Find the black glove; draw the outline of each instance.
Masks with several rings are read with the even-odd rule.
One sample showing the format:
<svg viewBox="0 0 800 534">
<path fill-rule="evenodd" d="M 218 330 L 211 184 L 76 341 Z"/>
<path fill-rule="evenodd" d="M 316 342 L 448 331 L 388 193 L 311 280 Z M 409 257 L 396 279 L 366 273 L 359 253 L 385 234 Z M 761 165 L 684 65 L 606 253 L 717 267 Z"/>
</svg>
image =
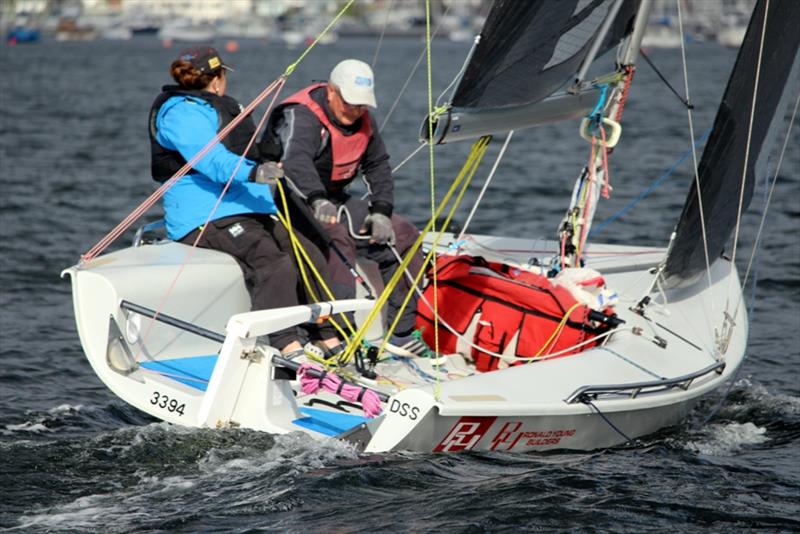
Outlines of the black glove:
<svg viewBox="0 0 800 534">
<path fill-rule="evenodd" d="M 338 211 L 336 206 L 326 198 L 318 198 L 312 201 L 311 206 L 315 219 L 324 224 L 328 225 L 336 223 L 338 218 Z"/>
<path fill-rule="evenodd" d="M 277 179 L 284 178 L 284 173 L 282 168 L 282 164 L 271 161 L 267 161 L 255 167 L 250 177 L 250 181 L 262 184 L 267 184 L 271 185 L 275 183 Z"/>
<path fill-rule="evenodd" d="M 385 245 L 395 245 L 395 235 L 390 218 L 383 214 L 375 212 L 368 215 L 365 219 L 359 233 L 364 234 L 368 233 L 371 234 L 370 243 Z"/>
</svg>

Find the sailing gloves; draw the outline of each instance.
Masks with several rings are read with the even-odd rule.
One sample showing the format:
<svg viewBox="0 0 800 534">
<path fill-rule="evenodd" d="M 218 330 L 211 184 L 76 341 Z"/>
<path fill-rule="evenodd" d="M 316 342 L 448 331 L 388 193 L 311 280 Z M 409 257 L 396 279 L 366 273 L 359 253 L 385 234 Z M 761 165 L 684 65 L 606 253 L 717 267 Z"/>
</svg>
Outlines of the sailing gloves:
<svg viewBox="0 0 800 534">
<path fill-rule="evenodd" d="M 318 198 L 312 201 L 311 206 L 313 213 L 315 219 L 324 224 L 329 225 L 337 222 L 337 207 L 330 201 L 324 198 Z"/>
<path fill-rule="evenodd" d="M 369 214 L 365 219 L 362 227 L 358 233 L 365 234 L 370 233 L 370 243 L 384 245 L 395 245 L 395 236 L 390 217 L 378 212 L 374 212 Z"/>
<path fill-rule="evenodd" d="M 273 161 L 267 161 L 254 168 L 250 176 L 250 181 L 262 184 L 267 184 L 271 185 L 275 183 L 277 179 L 284 178 L 284 173 L 281 164 Z"/>
</svg>

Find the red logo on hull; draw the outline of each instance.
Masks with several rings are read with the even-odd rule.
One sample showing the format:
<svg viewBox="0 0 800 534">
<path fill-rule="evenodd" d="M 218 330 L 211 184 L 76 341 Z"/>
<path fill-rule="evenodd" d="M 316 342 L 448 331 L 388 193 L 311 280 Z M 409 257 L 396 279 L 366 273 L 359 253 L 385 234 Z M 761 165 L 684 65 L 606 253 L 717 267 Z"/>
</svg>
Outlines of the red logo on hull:
<svg viewBox="0 0 800 534">
<path fill-rule="evenodd" d="M 445 437 L 433 450 L 433 452 L 457 452 L 472 449 L 480 440 L 493 424 L 497 417 L 480 417 L 468 416 L 466 417 L 461 417 L 451 430 Z"/>
</svg>

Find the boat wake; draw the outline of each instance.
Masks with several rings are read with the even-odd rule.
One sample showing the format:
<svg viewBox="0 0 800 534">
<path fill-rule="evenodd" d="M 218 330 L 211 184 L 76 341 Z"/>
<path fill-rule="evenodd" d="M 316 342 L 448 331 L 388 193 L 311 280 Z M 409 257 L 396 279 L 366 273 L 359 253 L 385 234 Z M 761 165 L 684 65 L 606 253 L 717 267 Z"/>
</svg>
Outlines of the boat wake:
<svg viewBox="0 0 800 534">
<path fill-rule="evenodd" d="M 218 516 L 236 516 L 289 511 L 305 503 L 306 498 L 296 494 L 298 478 L 309 472 L 342 460 L 354 460 L 358 455 L 352 446 L 336 440 L 318 441 L 300 432 L 276 436 L 248 430 L 201 430 L 160 423 L 154 423 L 141 427 L 127 428 L 98 435 L 88 443 L 60 443 L 55 445 L 65 466 L 62 484 L 72 489 L 68 494 L 83 493 L 83 495 L 55 505 L 34 507 L 20 516 L 17 526 L 23 531 L 36 530 L 126 532 L 138 529 L 172 529 L 190 524 L 194 518 L 206 518 L 210 514 Z M 159 517 L 153 518 L 153 508 L 161 509 Z M 198 502 L 197 491 L 202 491 L 205 498 Z"/>
</svg>

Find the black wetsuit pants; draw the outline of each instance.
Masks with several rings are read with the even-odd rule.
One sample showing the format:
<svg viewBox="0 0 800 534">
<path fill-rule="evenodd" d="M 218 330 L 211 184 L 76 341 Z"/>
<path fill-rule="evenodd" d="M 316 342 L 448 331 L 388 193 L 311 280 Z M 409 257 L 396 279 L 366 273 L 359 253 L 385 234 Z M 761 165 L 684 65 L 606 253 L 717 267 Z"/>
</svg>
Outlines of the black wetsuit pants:
<svg viewBox="0 0 800 534">
<path fill-rule="evenodd" d="M 243 272 L 245 284 L 251 297 L 252 310 L 270 309 L 314 302 L 308 294 L 298 269 L 287 230 L 280 222 L 268 215 L 256 214 L 247 214 L 222 218 L 209 223 L 197 246 L 221 251 L 233 256 Z M 295 233 L 327 285 L 331 288 L 331 279 L 328 274 L 325 257 L 318 248 L 302 235 Z M 295 327 L 273 333 L 269 336 L 271 345 L 280 350 L 293 341 L 302 341 L 302 332 Z M 329 322 L 322 325 L 303 325 L 306 331 L 313 339 L 325 339 L 337 336 Z M 323 300 L 328 300 L 312 273 L 305 268 L 314 291 Z M 195 230 L 180 240 L 184 243 L 193 244 L 200 230 Z"/>
</svg>

